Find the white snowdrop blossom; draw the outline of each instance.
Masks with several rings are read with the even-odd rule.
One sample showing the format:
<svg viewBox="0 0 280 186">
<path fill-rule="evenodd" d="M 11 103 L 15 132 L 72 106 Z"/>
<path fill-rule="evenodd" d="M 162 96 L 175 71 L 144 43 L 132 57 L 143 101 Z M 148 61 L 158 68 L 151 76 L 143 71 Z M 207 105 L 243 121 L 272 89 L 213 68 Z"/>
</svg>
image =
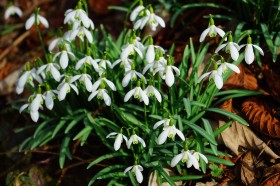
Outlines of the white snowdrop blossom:
<svg viewBox="0 0 280 186">
<path fill-rule="evenodd" d="M 69 45 L 64 41 L 66 40 L 62 37 L 59 37 L 53 40 L 52 41 L 49 45 L 48 49 L 50 52 L 53 51 L 56 46 L 63 45 Z M 66 47 L 69 48 L 69 47 L 70 46 Z M 67 51 L 69 51 L 68 48 Z"/>
<path fill-rule="evenodd" d="M 114 83 L 106 78 L 104 74 L 102 74 L 100 78 L 94 83 L 92 87 L 92 91 L 93 91 L 97 90 L 99 86 L 103 83 L 105 84 L 103 85 L 107 84 L 110 88 L 111 90 L 116 91 L 116 87 Z"/>
<path fill-rule="evenodd" d="M 56 81 L 60 81 L 61 75 L 59 71 L 60 67 L 55 63 L 49 62 L 51 63 L 48 63 L 44 65 L 43 65 L 39 68 L 37 72 L 38 74 L 42 74 L 43 72 L 50 73 L 52 76 Z"/>
<path fill-rule="evenodd" d="M 66 50 L 65 46 L 64 49 L 60 52 L 56 53 L 53 58 L 53 61 L 55 61 L 58 56 L 60 56 L 59 63 L 62 69 L 66 69 L 68 67 L 69 59 L 69 58 L 73 60 L 74 58 L 75 60 L 75 55 L 71 52 Z"/>
<path fill-rule="evenodd" d="M 70 92 L 72 88 L 76 93 L 78 96 L 79 92 L 78 89 L 74 83 L 79 77 L 72 77 L 66 76 L 63 81 L 62 81 L 58 87 L 58 100 L 61 101 L 65 99 L 67 93 L 71 93 Z"/>
<path fill-rule="evenodd" d="M 168 127 L 170 123 L 171 119 L 165 119 L 161 120 L 155 123 L 155 126 L 154 124 L 153 129 L 155 129 L 159 127 L 159 126 L 163 124 L 164 127 Z"/>
<path fill-rule="evenodd" d="M 139 13 L 146 8 L 141 4 L 140 5 L 133 9 L 133 10 L 130 15 L 130 21 L 132 21 L 132 22 L 136 20 L 137 16 L 139 16 Z"/>
<path fill-rule="evenodd" d="M 97 90 L 92 90 L 92 92 L 88 98 L 88 101 L 91 101 L 96 95 L 98 99 L 103 99 L 106 105 L 109 106 L 111 105 L 111 99 L 107 92 L 106 88 L 105 90 L 105 85 L 103 84 L 101 84 L 100 88 Z"/>
<path fill-rule="evenodd" d="M 164 143 L 167 139 L 168 138 L 174 139 L 176 135 L 177 134 L 184 142 L 185 140 L 185 138 L 182 132 L 175 127 L 173 119 L 172 121 L 171 119 L 168 126 L 164 126 L 162 133 L 158 136 L 158 144 L 160 145 Z M 166 125 L 166 123 L 161 121 L 160 123 L 156 123 L 153 128 L 155 129 L 159 126 L 163 124 Z"/>
<path fill-rule="evenodd" d="M 215 62 L 214 65 L 214 70 L 211 71 L 204 74 L 199 77 L 198 82 L 199 83 L 205 78 L 208 76 L 209 76 L 209 80 L 214 79 L 214 82 L 217 88 L 220 89 L 222 88 L 223 84 L 223 80 L 222 75 L 218 72 L 217 68 L 217 64 Z"/>
<path fill-rule="evenodd" d="M 142 11 L 141 9 L 142 15 L 141 15 L 142 17 L 141 18 L 137 20 L 134 24 L 133 29 L 138 30 L 136 29 L 140 29 L 142 30 L 149 20 L 149 17 L 151 13 L 150 12 L 148 9 L 143 9 Z"/>
<path fill-rule="evenodd" d="M 125 96 L 124 98 L 124 102 L 127 102 L 132 96 L 133 95 L 135 99 L 143 100 L 146 105 L 150 104 L 149 103 L 149 99 L 145 92 L 144 92 L 140 86 L 140 85 L 141 84 L 139 80 L 137 83 L 137 86 L 133 89 L 128 92 Z"/>
<path fill-rule="evenodd" d="M 127 138 L 126 136 L 122 134 L 122 130 L 120 133 L 112 132 L 105 137 L 108 138 L 112 136 L 116 136 L 115 142 L 114 143 L 114 147 L 115 151 L 119 150 L 122 142 L 123 142 L 123 138 L 127 144 Z"/>
<path fill-rule="evenodd" d="M 199 161 L 200 158 L 202 158 L 207 165 L 208 161 L 208 160 L 205 155 L 199 152 L 197 152 L 193 150 L 191 150 L 192 155 L 193 154 L 197 161 Z M 189 166 L 189 163 L 187 166 L 188 168 L 192 166 L 193 165 L 197 170 L 201 170 L 198 168 L 200 167 L 196 165 L 198 164 L 194 164 L 192 163 L 191 165 L 191 162 Z"/>
<path fill-rule="evenodd" d="M 214 25 L 214 21 L 211 15 L 210 14 L 209 27 L 203 31 L 200 37 L 199 41 L 202 42 L 203 42 L 206 36 L 208 35 L 210 37 L 216 37 L 217 33 L 222 37 L 224 37 L 225 33 L 223 30 Z"/>
<path fill-rule="evenodd" d="M 143 79 L 146 83 L 145 77 L 140 73 L 136 71 L 135 72 L 135 68 L 134 64 L 132 64 L 131 69 L 126 72 L 124 78 L 122 80 L 122 86 L 125 87 L 128 85 L 131 80 L 134 81 L 138 80 L 137 79 L 137 75 L 140 79 Z"/>
<path fill-rule="evenodd" d="M 215 51 L 215 53 L 218 53 L 221 49 L 225 48 L 225 51 L 228 53 L 230 53 L 232 59 L 235 61 L 238 59 L 239 55 L 239 48 L 238 44 L 233 42 L 232 40 L 232 36 L 231 33 L 228 37 L 228 42 L 219 46 Z"/>
<path fill-rule="evenodd" d="M 145 141 L 140 137 L 139 136 L 135 134 L 135 133 L 134 131 L 133 136 L 132 134 L 127 142 L 127 146 L 129 150 L 132 144 L 134 144 L 134 145 L 139 143 L 140 142 L 145 149 L 146 146 Z"/>
<path fill-rule="evenodd" d="M 155 50 L 157 49 L 161 51 L 160 52 L 164 53 L 164 49 L 162 47 L 158 46 L 152 44 L 152 40 L 149 46 L 148 44 L 146 55 L 146 59 L 148 63 L 153 63 L 155 60 L 156 54 Z"/>
<path fill-rule="evenodd" d="M 140 49 L 137 48 L 133 43 L 132 37 L 130 40 L 130 43 L 125 45 L 122 47 L 121 58 L 123 60 L 127 59 L 129 55 L 134 55 L 135 53 L 136 52 L 142 60 L 143 56 L 143 55 Z"/>
<path fill-rule="evenodd" d="M 12 15 L 13 15 L 17 14 L 20 18 L 21 17 L 23 13 L 21 9 L 19 7 L 12 5 L 10 5 L 6 10 L 4 14 L 4 19 L 8 20 L 7 19 Z"/>
<path fill-rule="evenodd" d="M 157 89 L 151 84 L 144 90 L 145 93 L 148 97 L 155 96 L 159 103 L 160 102 L 161 104 L 162 99 L 161 95 Z"/>
<path fill-rule="evenodd" d="M 139 41 L 141 40 L 139 36 L 138 38 L 136 35 L 133 35 L 132 40 L 133 45 L 137 48 L 143 53 L 145 52 L 143 51 L 147 48 Z"/>
<path fill-rule="evenodd" d="M 118 64 L 120 64 L 120 67 L 125 69 L 125 72 L 129 71 L 131 68 L 132 63 L 133 63 L 131 59 L 127 58 L 123 58 L 125 59 L 119 59 L 115 61 L 112 65 L 112 69 L 113 68 Z"/>
<path fill-rule="evenodd" d="M 28 109 L 29 114 L 30 112 L 31 119 L 35 122 L 37 122 L 39 118 L 39 114 L 38 110 L 36 110 L 32 111 L 30 108 L 30 103 L 28 103 L 23 105 L 22 105 L 19 111 L 19 113 L 23 113 L 21 112 L 26 109 L 27 107 Z"/>
<path fill-rule="evenodd" d="M 143 171 L 143 167 L 140 165 L 134 165 L 129 167 L 124 170 L 124 173 L 126 173 L 131 170 L 132 172 L 136 177 L 136 179 L 138 183 L 142 183 L 143 179 L 143 176 L 141 172 Z"/>
<path fill-rule="evenodd" d="M 90 75 L 88 73 L 87 75 L 85 71 L 83 74 L 77 75 L 73 77 L 77 77 L 79 79 L 80 83 L 84 84 L 86 88 L 87 91 L 90 92 L 92 91 L 92 86 L 93 86 L 91 81 L 92 79 Z"/>
<path fill-rule="evenodd" d="M 98 71 L 99 68 L 97 63 L 96 60 L 95 60 L 89 55 L 86 56 L 78 61 L 75 66 L 75 70 L 79 70 L 85 63 L 93 66 L 96 72 L 97 71 Z"/>
<path fill-rule="evenodd" d="M 26 30 L 30 29 L 34 23 L 37 25 L 40 25 L 38 24 L 42 23 L 46 29 L 47 28 L 49 27 L 49 24 L 47 20 L 43 16 L 39 15 L 39 9 L 35 9 L 35 13 L 32 14 L 26 22 L 25 25 Z M 36 24 L 35 21 L 36 19 Z"/>
<path fill-rule="evenodd" d="M 47 87 L 47 91 L 43 94 L 45 98 L 45 103 L 46 107 L 50 110 L 52 110 L 54 106 L 54 99 L 56 98 L 55 93 L 56 91 L 55 90 L 51 90 L 48 84 Z"/>
<path fill-rule="evenodd" d="M 82 26 L 81 26 L 73 30 L 72 31 L 70 36 L 70 40 L 74 40 L 77 36 L 83 41 L 84 41 L 84 35 L 91 44 L 93 41 L 93 37 L 90 31 L 86 28 Z"/>
<path fill-rule="evenodd" d="M 38 111 L 41 106 L 44 102 L 45 97 L 41 94 L 41 90 L 39 87 L 39 90 L 37 94 L 35 95 L 33 100 L 30 105 L 30 111 Z"/>
<path fill-rule="evenodd" d="M 33 79 L 34 79 L 39 83 L 41 84 L 42 82 L 42 80 L 40 76 L 36 73 L 36 69 L 34 68 L 33 67 L 30 71 L 30 66 L 28 63 L 26 66 L 26 70 L 20 77 L 17 82 L 16 88 L 16 92 L 19 94 L 21 94 L 23 92 L 25 84 L 28 83 L 32 86 L 34 87 Z"/>
<path fill-rule="evenodd" d="M 151 63 L 148 63 L 144 68 L 142 74 L 145 74 L 149 69 L 153 74 L 154 76 L 156 72 L 155 72 L 158 68 L 158 72 L 159 72 L 161 77 L 163 77 L 163 71 L 165 66 L 167 66 L 167 60 L 162 56 L 158 57 L 158 55 L 156 55 L 155 61 Z"/>
<path fill-rule="evenodd" d="M 257 49 L 260 54 L 263 55 L 264 55 L 264 52 L 263 51 L 259 46 L 252 44 L 252 40 L 250 36 L 248 36 L 247 43 L 248 44 L 244 44 L 239 47 L 239 49 L 244 48 L 242 47 L 246 46 L 245 49 L 245 62 L 250 65 L 254 60 L 254 52 L 253 48 Z"/>
<path fill-rule="evenodd" d="M 111 69 L 112 69 L 112 65 L 110 61 L 108 59 L 107 61 L 106 55 L 105 53 L 102 59 L 94 59 L 93 61 L 97 63 L 98 63 L 98 72 L 100 77 L 104 72 L 105 74 L 105 72 L 107 68 L 107 66 Z"/>
<path fill-rule="evenodd" d="M 218 70 L 217 70 L 220 75 L 221 75 L 226 71 L 228 70 L 226 69 L 231 69 L 233 71 L 237 73 L 240 73 L 240 69 L 234 64 L 225 62 L 223 59 L 222 60 L 218 60 L 217 63 L 218 65 L 219 63 L 219 67 Z"/>
<path fill-rule="evenodd" d="M 174 157 L 173 158 L 171 161 L 171 167 L 175 167 L 181 160 L 183 163 L 187 163 L 187 167 L 189 168 L 193 165 L 195 167 L 199 167 L 199 164 L 196 158 L 191 152 L 190 150 L 182 150 L 182 152 Z"/>
</svg>

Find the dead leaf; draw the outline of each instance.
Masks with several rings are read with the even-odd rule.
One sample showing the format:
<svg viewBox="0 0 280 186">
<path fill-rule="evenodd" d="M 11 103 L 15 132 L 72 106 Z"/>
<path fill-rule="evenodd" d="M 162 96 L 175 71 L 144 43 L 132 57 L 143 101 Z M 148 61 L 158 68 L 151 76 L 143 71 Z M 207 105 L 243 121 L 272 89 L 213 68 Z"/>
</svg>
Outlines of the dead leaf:
<svg viewBox="0 0 280 186">
<path fill-rule="evenodd" d="M 276 138 L 280 138 L 280 123 L 277 117 L 276 118 L 277 114 L 275 107 L 274 109 L 273 106 L 269 101 L 269 100 L 265 98 L 259 99 L 261 98 L 249 98 L 242 103 L 242 111 L 250 122 L 251 126 L 263 134 Z"/>
<path fill-rule="evenodd" d="M 262 182 L 261 186 L 279 186 L 280 184 L 280 173 L 278 173 L 276 174 L 271 176 L 264 181 Z"/>
<path fill-rule="evenodd" d="M 279 64 L 275 64 L 270 64 L 274 66 L 270 67 L 268 65 L 264 65 L 262 69 L 265 77 L 265 79 L 270 91 L 269 91 L 274 98 L 275 99 L 280 103 L 280 71 Z"/>
<path fill-rule="evenodd" d="M 197 182 L 195 186 L 216 186 L 219 184 L 217 182 L 213 181 L 204 183 L 200 182 Z"/>
<path fill-rule="evenodd" d="M 22 71 L 22 69 L 18 69 L 11 73 L 6 77 L 4 79 L 0 81 L 0 96 L 6 95 L 14 91 L 14 87 L 17 81 L 19 76 Z"/>
<path fill-rule="evenodd" d="M 150 175 L 149 177 L 148 186 L 159 186 L 157 178 L 156 171 L 153 171 Z M 163 169 L 167 174 L 168 175 L 170 176 L 175 175 L 175 174 L 172 169 L 167 168 L 163 168 Z M 182 186 L 182 181 L 178 181 L 174 183 L 177 185 L 178 186 Z M 169 186 L 171 185 L 167 182 L 165 182 L 160 185 L 161 186 Z"/>
</svg>

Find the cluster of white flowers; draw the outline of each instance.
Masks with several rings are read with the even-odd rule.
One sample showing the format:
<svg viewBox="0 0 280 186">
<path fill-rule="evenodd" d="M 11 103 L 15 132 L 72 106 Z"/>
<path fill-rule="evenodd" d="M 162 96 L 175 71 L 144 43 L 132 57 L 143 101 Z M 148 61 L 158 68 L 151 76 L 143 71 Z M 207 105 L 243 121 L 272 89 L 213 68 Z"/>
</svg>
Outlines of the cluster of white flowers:
<svg viewBox="0 0 280 186">
<path fill-rule="evenodd" d="M 225 49 L 226 53 L 229 53 L 233 61 L 237 61 L 239 57 L 239 51 L 242 47 L 246 46 L 245 49 L 245 61 L 247 64 L 251 64 L 254 60 L 254 54 L 253 47 L 257 49 L 260 53 L 262 55 L 264 55 L 263 51 L 259 46 L 255 45 L 252 44 L 252 40 L 250 36 L 248 36 L 247 43 L 240 46 L 237 43 L 233 42 L 233 37 L 232 39 L 231 31 L 228 36 L 224 40 L 228 42 L 217 47 L 217 48 L 214 53 L 218 53 L 220 50 Z M 209 76 L 209 80 L 214 79 L 215 84 L 218 89 L 221 89 L 223 86 L 223 80 L 222 75 L 228 68 L 237 73 L 241 73 L 238 67 L 234 64 L 226 62 L 222 56 L 220 56 L 221 60 L 215 61 L 214 62 L 213 66 L 213 70 L 209 72 L 207 72 L 199 77 L 198 82 L 199 84 L 205 77 Z M 217 33 L 222 37 L 226 36 L 225 35 L 225 32 L 221 29 L 214 25 L 214 21 L 211 15 L 210 14 L 209 27 L 203 31 L 200 37 L 200 42 L 203 42 L 207 35 L 209 35 L 209 37 L 216 37 Z"/>
</svg>

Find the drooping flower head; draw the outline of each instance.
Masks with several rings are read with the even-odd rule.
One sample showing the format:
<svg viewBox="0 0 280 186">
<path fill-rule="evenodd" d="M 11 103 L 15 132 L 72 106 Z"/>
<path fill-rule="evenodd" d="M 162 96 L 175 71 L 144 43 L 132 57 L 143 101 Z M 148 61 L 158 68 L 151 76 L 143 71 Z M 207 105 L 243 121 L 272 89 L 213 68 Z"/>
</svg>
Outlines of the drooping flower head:
<svg viewBox="0 0 280 186">
<path fill-rule="evenodd" d="M 210 15 L 209 24 L 208 28 L 203 31 L 200 37 L 199 41 L 202 42 L 203 42 L 206 36 L 208 35 L 210 37 L 216 37 L 217 34 L 221 36 L 222 37 L 224 37 L 225 33 L 224 31 L 216 26 L 215 27 L 214 21 L 211 14 Z"/>
<path fill-rule="evenodd" d="M 215 51 L 215 53 L 218 53 L 221 49 L 225 48 L 226 53 L 230 53 L 231 58 L 235 61 L 238 59 L 239 55 L 239 47 L 237 43 L 233 42 L 233 41 L 232 37 L 231 32 L 228 37 L 228 42 L 219 46 Z"/>
<path fill-rule="evenodd" d="M 218 72 L 218 65 L 215 61 L 214 64 L 214 66 L 212 71 L 204 73 L 204 74 L 199 77 L 198 82 L 199 83 L 205 78 L 208 76 L 209 76 L 209 80 L 213 79 L 217 88 L 220 89 L 223 87 L 223 81 L 222 74 Z"/>
<path fill-rule="evenodd" d="M 127 138 L 124 134 L 123 136 L 122 129 L 121 129 L 119 133 L 113 132 L 112 132 L 105 137 L 108 138 L 112 136 L 116 136 L 115 142 L 114 143 L 114 147 L 115 151 L 119 150 L 121 146 L 122 141 L 123 143 L 123 138 L 127 144 Z"/>
<path fill-rule="evenodd" d="M 37 8 L 34 11 L 34 12 L 29 18 L 26 22 L 25 25 L 26 30 L 30 29 L 34 23 L 38 26 L 41 22 L 43 24 L 45 28 L 48 28 L 49 26 L 49 24 L 47 20 L 43 16 L 39 15 L 39 10 L 41 9 Z"/>
<path fill-rule="evenodd" d="M 126 173 L 131 170 L 134 176 L 135 174 L 136 178 L 136 179 L 138 183 L 142 183 L 143 179 L 143 176 L 141 172 L 143 171 L 143 167 L 140 165 L 136 164 L 134 165 L 129 167 L 124 170 L 124 173 Z"/>
<path fill-rule="evenodd" d="M 22 12 L 22 11 L 19 7 L 15 6 L 12 4 L 10 4 L 6 10 L 4 14 L 4 19 L 8 19 L 11 15 L 15 15 L 16 14 L 20 17 L 21 17 L 23 13 Z"/>
</svg>

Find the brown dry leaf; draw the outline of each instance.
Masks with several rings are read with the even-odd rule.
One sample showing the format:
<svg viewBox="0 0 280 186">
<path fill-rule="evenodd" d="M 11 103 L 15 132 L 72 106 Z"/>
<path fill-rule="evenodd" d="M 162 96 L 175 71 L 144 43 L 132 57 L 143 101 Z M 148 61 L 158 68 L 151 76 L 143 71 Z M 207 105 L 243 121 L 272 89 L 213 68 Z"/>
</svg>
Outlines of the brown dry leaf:
<svg viewBox="0 0 280 186">
<path fill-rule="evenodd" d="M 240 72 L 239 74 L 235 73 L 234 72 L 226 82 L 223 87 L 223 89 L 239 89 L 256 90 L 260 90 L 257 80 L 254 76 L 254 74 L 242 64 L 239 65 Z"/>
<path fill-rule="evenodd" d="M 273 66 L 270 69 L 268 65 L 264 65 L 262 69 L 265 77 L 266 82 L 270 90 L 271 95 L 280 103 L 280 71 L 279 64 L 276 63 L 271 65 Z"/>
<path fill-rule="evenodd" d="M 250 122 L 251 126 L 263 134 L 276 138 L 280 138 L 280 123 L 277 117 L 277 112 L 271 107 L 273 107 L 269 102 L 269 100 L 263 98 L 261 102 L 259 98 L 249 98 L 242 103 L 242 111 Z"/>
<path fill-rule="evenodd" d="M 279 186 L 280 184 L 280 173 L 276 173 L 278 174 L 275 174 L 271 176 L 264 181 L 262 182 L 261 186 Z"/>
<path fill-rule="evenodd" d="M 0 82 L 0 96 L 6 95 L 14 91 L 14 87 L 18 79 L 18 78 L 22 71 L 22 69 L 18 69 L 11 73 L 2 80 Z"/>
<path fill-rule="evenodd" d="M 248 127 L 241 124 L 236 121 L 232 123 L 232 125 L 220 134 L 217 139 L 219 143 L 225 144 L 228 148 L 232 150 L 236 155 L 240 155 L 239 148 L 240 146 L 253 151 L 260 152 L 264 151 L 265 153 L 275 159 L 280 158 L 277 154 L 272 151 L 266 144 L 251 131 Z M 218 121 L 218 123 L 212 122 L 212 126 L 216 124 L 216 128 L 223 126 L 226 123 L 223 121 Z"/>
<path fill-rule="evenodd" d="M 150 175 L 149 177 L 148 186 L 159 186 L 157 178 L 156 171 L 153 171 Z M 167 174 L 168 175 L 170 176 L 175 175 L 175 174 L 172 169 L 167 168 L 163 168 L 163 169 Z M 178 181 L 174 183 L 177 185 L 178 186 L 182 186 L 182 181 Z M 171 185 L 167 182 L 165 182 L 160 185 L 161 186 L 169 186 Z"/>
<path fill-rule="evenodd" d="M 204 183 L 200 182 L 197 182 L 195 186 L 216 186 L 219 184 L 217 182 L 213 181 Z"/>
<path fill-rule="evenodd" d="M 259 185 L 258 184 L 258 180 L 256 176 L 257 174 L 257 167 L 255 166 L 257 163 L 257 157 L 251 152 L 253 151 L 249 151 L 243 156 L 241 164 L 241 179 L 243 183 L 249 186 Z"/>
</svg>

